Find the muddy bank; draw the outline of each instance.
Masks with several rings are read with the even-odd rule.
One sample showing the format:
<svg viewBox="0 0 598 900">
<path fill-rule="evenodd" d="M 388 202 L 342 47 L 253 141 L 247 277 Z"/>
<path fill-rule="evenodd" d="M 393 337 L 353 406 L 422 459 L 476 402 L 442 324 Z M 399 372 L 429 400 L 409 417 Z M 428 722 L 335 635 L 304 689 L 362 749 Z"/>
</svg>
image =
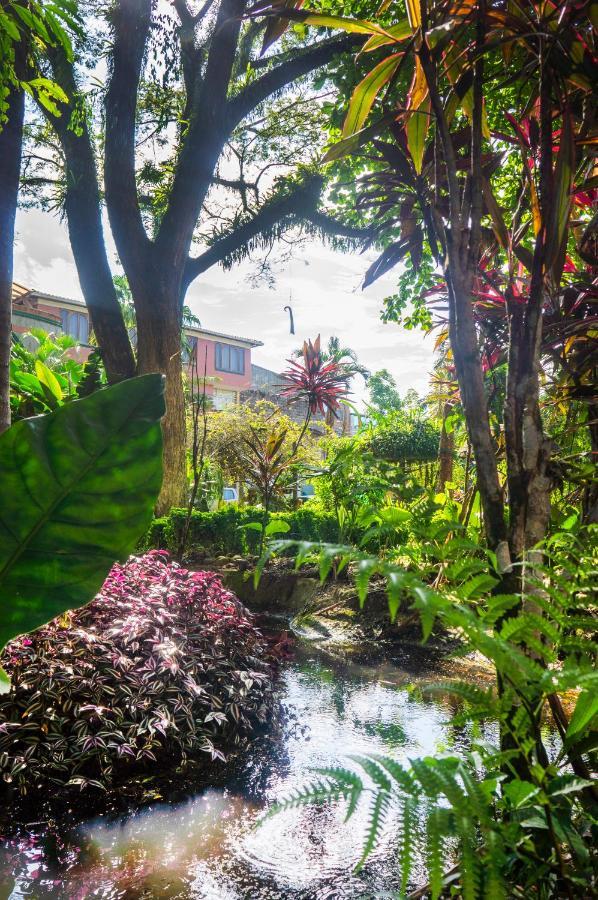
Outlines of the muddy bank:
<svg viewBox="0 0 598 900">
<path fill-rule="evenodd" d="M 437 629 L 423 645 L 419 614 L 410 610 L 407 597 L 393 624 L 390 619 L 385 583 L 380 579 L 372 579 L 366 601 L 362 607 L 350 576 L 345 572 L 337 579 L 331 578 L 321 585 L 316 566 L 306 566 L 296 572 L 291 560 L 277 559 L 267 566 L 256 587 L 253 575 L 257 558 L 219 556 L 202 560 L 197 566 L 218 572 L 227 587 L 235 593 L 249 610 L 271 624 L 276 619 L 295 636 L 315 644 L 321 652 L 352 659 L 364 663 L 387 659 L 416 675 L 430 671 L 447 678 L 471 677 L 481 681 L 494 680 L 494 670 L 480 657 L 473 655 L 454 657 L 463 647 L 456 635 Z"/>
</svg>

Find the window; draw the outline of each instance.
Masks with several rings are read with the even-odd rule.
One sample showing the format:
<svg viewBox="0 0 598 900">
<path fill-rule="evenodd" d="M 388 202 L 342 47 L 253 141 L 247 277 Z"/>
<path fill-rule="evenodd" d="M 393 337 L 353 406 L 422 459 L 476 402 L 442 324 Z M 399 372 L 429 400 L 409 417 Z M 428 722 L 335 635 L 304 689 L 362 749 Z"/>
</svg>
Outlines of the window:
<svg viewBox="0 0 598 900">
<path fill-rule="evenodd" d="M 81 343 L 87 343 L 89 339 L 89 327 L 87 315 L 62 309 L 61 316 L 63 333 L 69 335 Z"/>
<path fill-rule="evenodd" d="M 245 356 L 244 349 L 227 344 L 216 343 L 215 362 L 215 366 L 218 371 L 240 374 L 245 374 Z"/>
<path fill-rule="evenodd" d="M 187 335 L 183 334 L 182 339 L 182 363 L 189 366 L 196 358 L 197 341 L 198 341 L 197 337 Z"/>
</svg>

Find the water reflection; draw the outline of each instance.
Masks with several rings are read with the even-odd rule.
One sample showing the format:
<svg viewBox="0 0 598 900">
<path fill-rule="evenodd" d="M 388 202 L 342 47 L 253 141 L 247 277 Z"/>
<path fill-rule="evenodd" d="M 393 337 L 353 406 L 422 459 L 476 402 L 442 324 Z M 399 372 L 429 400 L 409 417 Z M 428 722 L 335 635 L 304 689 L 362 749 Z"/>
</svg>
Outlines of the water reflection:
<svg viewBox="0 0 598 900">
<path fill-rule="evenodd" d="M 311 769 L 347 762 L 349 754 L 390 753 L 399 761 L 451 747 L 464 750 L 471 737 L 469 730 L 448 725 L 454 707 L 444 698 L 424 699 L 405 687 L 412 678 L 391 663 L 375 667 L 331 661 L 310 650 L 288 667 L 283 676 L 284 703 L 289 712 L 289 723 L 278 741 L 254 751 L 225 787 L 207 789 L 184 803 L 155 805 L 117 821 L 101 817 L 68 831 L 32 830 L 0 847 L 0 899 L 56 897 L 78 900 L 85 898 L 197 898 L 201 900 L 276 900 L 287 897 L 305 900 L 387 897 L 396 885 L 395 829 L 391 821 L 381 843 L 359 877 L 350 871 L 359 857 L 367 810 L 360 811 L 347 827 L 342 805 L 293 810 L 266 821 L 257 831 L 253 826 L 267 805 L 303 785 Z"/>
</svg>

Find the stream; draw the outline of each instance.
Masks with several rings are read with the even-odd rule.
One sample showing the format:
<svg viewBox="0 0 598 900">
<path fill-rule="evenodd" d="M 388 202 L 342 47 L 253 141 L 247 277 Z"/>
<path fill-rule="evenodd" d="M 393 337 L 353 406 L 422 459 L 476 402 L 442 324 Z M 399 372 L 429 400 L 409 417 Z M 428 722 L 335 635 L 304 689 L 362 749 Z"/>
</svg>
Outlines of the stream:
<svg viewBox="0 0 598 900">
<path fill-rule="evenodd" d="M 360 808 L 348 824 L 344 824 L 344 803 L 287 810 L 254 827 L 268 806 L 305 784 L 314 768 L 338 765 L 354 768 L 350 754 L 386 753 L 398 760 L 446 751 L 459 753 L 467 749 L 472 735 L 468 729 L 449 724 L 457 706 L 447 697 L 427 697 L 417 689 L 418 678 L 391 661 L 370 665 L 328 656 L 312 644 L 298 644 L 296 655 L 281 672 L 281 693 L 286 715 L 279 734 L 264 742 L 257 741 L 224 784 L 200 790 L 191 797 L 174 802 L 155 802 L 130 815 L 103 815 L 65 829 L 31 825 L 0 845 L 0 900 L 27 898 L 60 898 L 78 900 L 85 898 L 197 898 L 201 900 L 334 900 L 392 897 L 398 888 L 396 841 L 397 812 L 392 812 L 380 842 L 359 875 L 352 871 L 360 856 L 367 820 L 367 808 Z M 424 871 L 414 870 L 414 883 L 425 881 Z M 494 727 L 489 724 L 486 737 L 494 737 Z M 83 819 L 85 798 L 82 794 L 80 815 Z"/>
</svg>

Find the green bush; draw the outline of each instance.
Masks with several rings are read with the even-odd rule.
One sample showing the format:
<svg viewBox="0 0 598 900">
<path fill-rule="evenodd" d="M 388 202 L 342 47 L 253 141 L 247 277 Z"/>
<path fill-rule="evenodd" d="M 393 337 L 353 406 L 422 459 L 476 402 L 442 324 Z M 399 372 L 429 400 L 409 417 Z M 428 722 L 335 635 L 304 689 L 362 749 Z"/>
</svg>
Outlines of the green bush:
<svg viewBox="0 0 598 900">
<path fill-rule="evenodd" d="M 285 521 L 291 528 L 285 537 L 298 540 L 333 542 L 338 539 L 338 527 L 335 515 L 305 506 L 291 512 L 273 512 L 267 515 L 263 509 L 255 507 L 240 508 L 232 504 L 212 512 L 193 511 L 190 525 L 188 547 L 192 550 L 202 549 L 215 555 L 245 554 L 258 552 L 259 533 L 241 528 L 250 522 L 268 523 L 273 520 Z M 168 517 L 155 518 L 139 549 L 176 549 L 188 513 L 182 509 L 173 509 Z"/>
<path fill-rule="evenodd" d="M 437 460 L 440 432 L 428 421 L 415 417 L 407 417 L 402 414 L 394 413 L 372 428 L 365 441 L 365 446 L 378 458 L 395 462 L 432 462 Z"/>
</svg>

